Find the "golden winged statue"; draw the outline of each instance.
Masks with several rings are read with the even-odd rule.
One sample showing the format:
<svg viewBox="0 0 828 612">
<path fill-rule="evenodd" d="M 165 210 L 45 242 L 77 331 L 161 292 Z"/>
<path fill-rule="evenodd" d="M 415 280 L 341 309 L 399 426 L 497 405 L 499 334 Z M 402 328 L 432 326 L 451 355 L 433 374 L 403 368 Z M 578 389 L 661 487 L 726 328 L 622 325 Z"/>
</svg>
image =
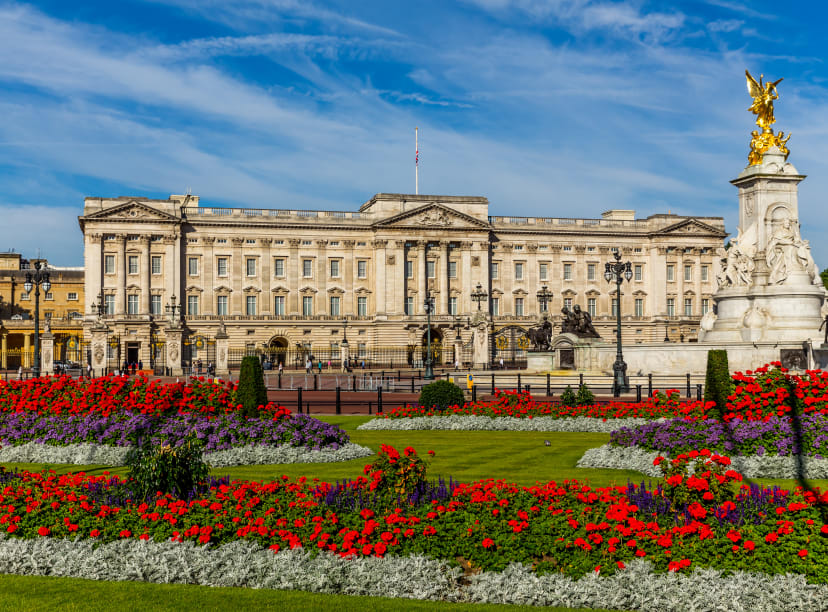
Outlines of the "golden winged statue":
<svg viewBox="0 0 828 612">
<path fill-rule="evenodd" d="M 748 157 L 750 166 L 761 164 L 764 153 L 775 145 L 788 159 L 789 151 L 786 146 L 791 134 L 785 137 L 783 131 L 775 135 L 771 127 L 775 122 L 773 102 L 779 98 L 777 86 L 783 79 L 781 78 L 775 81 L 764 83 L 762 74 L 758 82 L 746 69 L 748 93 L 753 98 L 753 103 L 747 110 L 756 115 L 756 125 L 761 128 L 761 133 L 757 130 L 752 131 L 751 135 L 750 150 Z"/>
</svg>

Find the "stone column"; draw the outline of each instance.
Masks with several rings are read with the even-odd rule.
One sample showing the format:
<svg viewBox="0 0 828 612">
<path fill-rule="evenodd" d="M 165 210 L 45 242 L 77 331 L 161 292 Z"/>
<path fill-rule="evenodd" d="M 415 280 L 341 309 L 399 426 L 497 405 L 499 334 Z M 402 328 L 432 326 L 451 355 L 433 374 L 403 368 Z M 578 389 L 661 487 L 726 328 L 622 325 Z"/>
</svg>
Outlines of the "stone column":
<svg viewBox="0 0 828 612">
<path fill-rule="evenodd" d="M 375 313 L 377 318 L 386 319 L 386 313 L 387 309 L 386 304 L 386 250 L 387 240 L 375 240 L 373 244 L 374 248 L 375 292 Z"/>
<path fill-rule="evenodd" d="M 244 275 L 244 265 L 242 251 L 242 246 L 245 240 L 244 238 L 236 237 L 232 239 L 231 276 L 232 292 L 231 299 L 230 314 L 240 315 L 245 314 L 243 301 L 244 297 L 244 287 L 243 283 Z"/>
<path fill-rule="evenodd" d="M 214 250 L 215 236 L 204 236 L 201 240 L 204 245 L 203 250 L 203 261 L 202 265 L 203 271 L 203 291 L 201 303 L 201 314 L 209 315 L 213 315 L 215 311 L 215 296 L 214 292 L 215 284 L 215 273 L 214 269 L 215 259 Z"/>
<path fill-rule="evenodd" d="M 91 351 L 93 375 L 98 376 L 104 375 L 107 364 L 107 327 L 101 324 L 97 324 L 91 328 Z"/>
<path fill-rule="evenodd" d="M 141 300 L 139 313 L 146 315 L 150 313 L 150 299 L 151 291 L 150 284 L 151 264 L 150 249 L 151 235 L 146 234 L 140 236 L 141 255 L 140 276 Z"/>
<path fill-rule="evenodd" d="M 118 250 L 116 264 L 116 290 L 115 311 L 116 315 L 124 315 L 126 312 L 126 270 L 126 241 L 127 237 L 124 233 L 117 235 Z"/>
<path fill-rule="evenodd" d="M 8 333 L 3 333 L 0 337 L 0 366 L 3 370 L 7 369 L 7 349 L 8 351 L 7 342 Z"/>
<path fill-rule="evenodd" d="M 427 240 L 420 240 L 418 243 L 419 256 L 421 260 L 420 265 L 421 270 L 420 271 L 419 292 L 417 302 L 419 303 L 416 309 L 417 314 L 425 315 L 424 305 L 425 299 L 428 293 L 427 260 Z"/>
<path fill-rule="evenodd" d="M 272 315 L 273 297 L 271 290 L 273 274 L 271 270 L 272 256 L 270 251 L 272 242 L 271 238 L 259 238 L 260 250 L 260 264 L 259 275 L 263 298 L 260 302 L 260 311 L 262 315 Z"/>
<path fill-rule="evenodd" d="M 24 332 L 24 338 L 23 353 L 21 356 L 21 363 L 24 368 L 28 368 L 31 367 L 31 361 L 30 357 L 31 349 L 31 344 L 32 332 Z"/>
<path fill-rule="evenodd" d="M 177 276 L 176 269 L 176 259 L 175 250 L 177 241 L 175 235 L 169 235 L 163 237 L 164 251 L 164 281 L 163 283 L 165 296 L 162 299 L 162 309 L 169 303 L 171 296 L 176 295 L 177 300 L 180 296 L 176 283 Z"/>
<path fill-rule="evenodd" d="M 536 294 L 540 287 L 543 283 L 539 279 L 539 267 L 537 253 L 537 244 L 530 244 L 525 247 L 527 251 L 524 275 L 527 279 L 527 283 L 526 287 L 527 295 L 524 300 L 524 315 L 541 315 L 541 309 Z M 585 287 L 585 282 L 580 282 L 579 287 Z M 586 275 L 584 270 L 583 279 Z M 583 307 L 586 308 L 586 303 Z"/>
<path fill-rule="evenodd" d="M 183 376 L 182 359 L 182 348 L 183 328 L 178 326 L 174 327 L 168 327 L 166 331 L 165 345 L 166 349 L 166 363 L 172 376 Z"/>
<path fill-rule="evenodd" d="M 463 365 L 463 344 L 462 340 L 459 336 L 455 336 L 454 343 L 454 355 L 455 363 L 459 361 L 461 368 Z M 454 366 L 454 362 L 450 365 Z"/>
<path fill-rule="evenodd" d="M 450 249 L 450 241 L 440 241 L 441 265 L 436 266 L 435 274 L 437 274 L 440 280 L 440 297 L 437 309 L 437 314 L 449 314 L 449 306 L 448 308 L 450 294 L 449 289 L 448 268 Z"/>
<path fill-rule="evenodd" d="M 318 290 L 319 300 L 319 304 L 317 304 L 316 312 L 321 315 L 330 314 L 329 294 L 327 290 L 329 273 L 327 257 L 326 253 L 327 249 L 328 240 L 316 240 L 318 262 L 317 263 L 316 286 Z M 340 312 L 344 312 L 344 295 L 340 304 Z"/>
<path fill-rule="evenodd" d="M 461 258 L 458 272 L 461 280 L 462 289 L 458 306 L 458 313 L 461 315 L 470 315 L 472 311 L 472 307 L 470 295 L 473 290 L 473 283 L 471 265 L 471 256 L 472 242 L 463 242 L 460 244 L 461 252 Z"/>
<path fill-rule="evenodd" d="M 348 362 L 350 354 L 350 348 L 349 343 L 342 342 L 340 346 L 340 351 L 341 367 L 344 371 L 345 364 Z"/>
<path fill-rule="evenodd" d="M 407 280 L 405 276 L 407 254 L 404 240 L 395 240 L 394 245 L 395 249 L 394 253 L 395 261 L 395 265 L 392 269 L 393 297 L 393 304 L 390 312 L 398 314 L 404 314 L 406 287 Z"/>
<path fill-rule="evenodd" d="M 216 347 L 216 375 L 220 377 L 230 376 L 228 355 L 229 351 L 229 338 L 223 324 L 222 324 L 215 335 Z"/>
<path fill-rule="evenodd" d="M 103 271 L 102 262 L 102 252 L 103 236 L 99 233 L 93 233 L 84 235 L 85 246 L 84 251 L 85 266 L 84 264 L 84 288 L 85 302 L 83 314 L 91 312 L 93 302 L 97 302 L 98 297 L 102 290 L 102 275 Z"/>
<path fill-rule="evenodd" d="M 346 291 L 350 291 L 350 294 L 346 293 L 343 297 L 341 306 L 343 315 L 354 315 L 354 282 L 355 274 L 354 269 L 357 264 L 354 257 L 354 248 L 356 244 L 354 240 L 346 240 L 342 242 L 345 249 L 345 258 L 343 263 L 345 274 L 345 285 Z"/>
<path fill-rule="evenodd" d="M 299 239 L 289 239 L 289 254 L 286 273 L 289 292 L 286 314 L 291 315 L 297 315 L 301 314 L 300 293 L 299 294 L 301 280 L 299 275 L 300 267 L 300 263 L 298 250 L 301 240 Z"/>
<path fill-rule="evenodd" d="M 41 375 L 52 375 L 54 368 L 54 335 L 49 331 L 45 331 L 41 336 L 40 342 L 41 356 Z"/>
</svg>

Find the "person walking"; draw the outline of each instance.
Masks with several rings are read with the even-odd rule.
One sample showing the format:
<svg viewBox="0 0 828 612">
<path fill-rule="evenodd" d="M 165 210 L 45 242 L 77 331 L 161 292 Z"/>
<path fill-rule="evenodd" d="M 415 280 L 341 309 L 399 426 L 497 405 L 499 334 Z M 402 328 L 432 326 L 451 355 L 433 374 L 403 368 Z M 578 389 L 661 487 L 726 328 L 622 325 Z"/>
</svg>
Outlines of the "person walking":
<svg viewBox="0 0 828 612">
<path fill-rule="evenodd" d="M 280 361 L 278 364 L 278 372 L 280 377 L 283 371 L 283 362 Z"/>
<path fill-rule="evenodd" d="M 499 363 L 500 369 L 504 369 L 504 361 L 502 357 L 501 357 L 499 361 Z"/>
<path fill-rule="evenodd" d="M 460 362 L 459 358 L 456 358 L 455 361 L 455 371 L 458 371 L 460 368 Z"/>
<path fill-rule="evenodd" d="M 23 365 L 19 366 L 17 374 L 17 380 L 20 381 L 22 380 L 23 376 L 23 370 L 22 366 Z"/>
</svg>

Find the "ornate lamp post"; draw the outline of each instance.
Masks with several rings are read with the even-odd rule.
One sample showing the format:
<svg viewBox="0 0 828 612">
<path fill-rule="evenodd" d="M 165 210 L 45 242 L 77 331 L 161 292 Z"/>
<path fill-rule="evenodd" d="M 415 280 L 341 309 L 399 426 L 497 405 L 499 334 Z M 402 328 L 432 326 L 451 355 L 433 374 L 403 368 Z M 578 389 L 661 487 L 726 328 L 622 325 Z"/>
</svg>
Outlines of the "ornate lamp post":
<svg viewBox="0 0 828 612">
<path fill-rule="evenodd" d="M 472 291 L 470 295 L 472 300 L 476 302 L 478 307 L 478 311 L 482 310 L 481 309 L 481 302 L 485 302 L 487 300 L 488 296 L 487 292 L 483 289 L 482 285 L 478 281 L 476 288 Z"/>
<path fill-rule="evenodd" d="M 33 371 L 34 377 L 40 377 L 40 350 L 39 327 L 39 303 L 40 287 L 43 288 L 44 294 L 48 294 L 51 287 L 49 278 L 49 274 L 45 269 L 41 270 L 42 265 L 40 261 L 36 261 L 34 265 L 35 269 L 35 274 L 27 272 L 24 284 L 25 291 L 29 294 L 34 286 L 35 290 L 35 308 L 34 331 L 35 340 L 34 351 L 34 362 Z"/>
<path fill-rule="evenodd" d="M 93 302 L 91 306 L 92 313 L 97 315 L 98 320 L 100 321 L 105 313 L 104 297 L 102 291 L 98 294 L 98 303 Z"/>
<path fill-rule="evenodd" d="M 544 284 L 541 289 L 536 294 L 541 308 L 541 312 L 547 313 L 548 309 L 548 304 L 549 300 L 553 297 L 553 293 L 549 291 L 547 286 L 548 285 Z"/>
<path fill-rule="evenodd" d="M 173 325 L 177 325 L 180 320 L 182 305 L 180 304 L 176 304 L 176 295 L 171 295 L 170 302 L 166 305 L 165 310 L 170 320 Z"/>
<path fill-rule="evenodd" d="M 604 277 L 609 284 L 614 278 L 616 285 L 616 292 L 617 306 L 616 310 L 617 320 L 616 330 L 617 340 L 617 351 L 616 360 L 613 365 L 614 378 L 613 383 L 613 397 L 619 397 L 621 392 L 629 391 L 626 373 L 627 366 L 623 359 L 621 331 L 621 285 L 625 277 L 628 282 L 632 279 L 631 262 L 622 263 L 620 249 L 617 249 L 614 254 L 615 262 L 606 262 Z"/>
<path fill-rule="evenodd" d="M 348 323 L 347 319 L 343 319 L 343 339 L 341 343 L 344 346 L 348 346 L 347 333 L 347 327 Z"/>
<path fill-rule="evenodd" d="M 431 339 L 430 316 L 434 308 L 434 303 L 429 291 L 427 291 L 424 303 L 424 309 L 427 315 L 427 355 L 425 365 L 425 370 L 423 378 L 426 380 L 434 380 L 432 353 Z"/>
</svg>

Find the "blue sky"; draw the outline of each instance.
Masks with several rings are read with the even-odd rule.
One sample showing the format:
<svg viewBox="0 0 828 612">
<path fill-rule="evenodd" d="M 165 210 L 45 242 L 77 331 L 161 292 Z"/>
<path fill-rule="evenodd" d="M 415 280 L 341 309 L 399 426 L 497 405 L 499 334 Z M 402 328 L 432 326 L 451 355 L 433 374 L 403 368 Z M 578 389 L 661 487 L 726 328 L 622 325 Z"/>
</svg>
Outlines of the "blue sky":
<svg viewBox="0 0 828 612">
<path fill-rule="evenodd" d="M 420 193 L 488 196 L 491 214 L 596 217 L 609 208 L 634 208 L 640 216 L 664 212 L 723 216 L 734 234 L 738 209 L 736 189 L 727 183 L 745 167 L 752 120 L 743 71 L 784 79 L 776 106 L 777 128 L 792 133 L 790 160 L 807 177 L 800 189 L 800 221 L 820 269 L 828 266 L 828 225 L 823 206 L 828 187 L 828 80 L 823 3 L 720 0 L 673 2 L 612 2 L 608 0 L 321 1 L 309 0 L 134 0 L 70 2 L 57 0 L 32 3 L 0 3 L 0 219 L 0 247 L 34 255 L 37 248 L 56 265 L 82 265 L 82 242 L 76 219 L 85 196 L 145 195 L 162 198 L 191 189 L 205 205 L 353 210 L 377 192 L 414 192 L 413 129 L 420 126 Z"/>
</svg>

